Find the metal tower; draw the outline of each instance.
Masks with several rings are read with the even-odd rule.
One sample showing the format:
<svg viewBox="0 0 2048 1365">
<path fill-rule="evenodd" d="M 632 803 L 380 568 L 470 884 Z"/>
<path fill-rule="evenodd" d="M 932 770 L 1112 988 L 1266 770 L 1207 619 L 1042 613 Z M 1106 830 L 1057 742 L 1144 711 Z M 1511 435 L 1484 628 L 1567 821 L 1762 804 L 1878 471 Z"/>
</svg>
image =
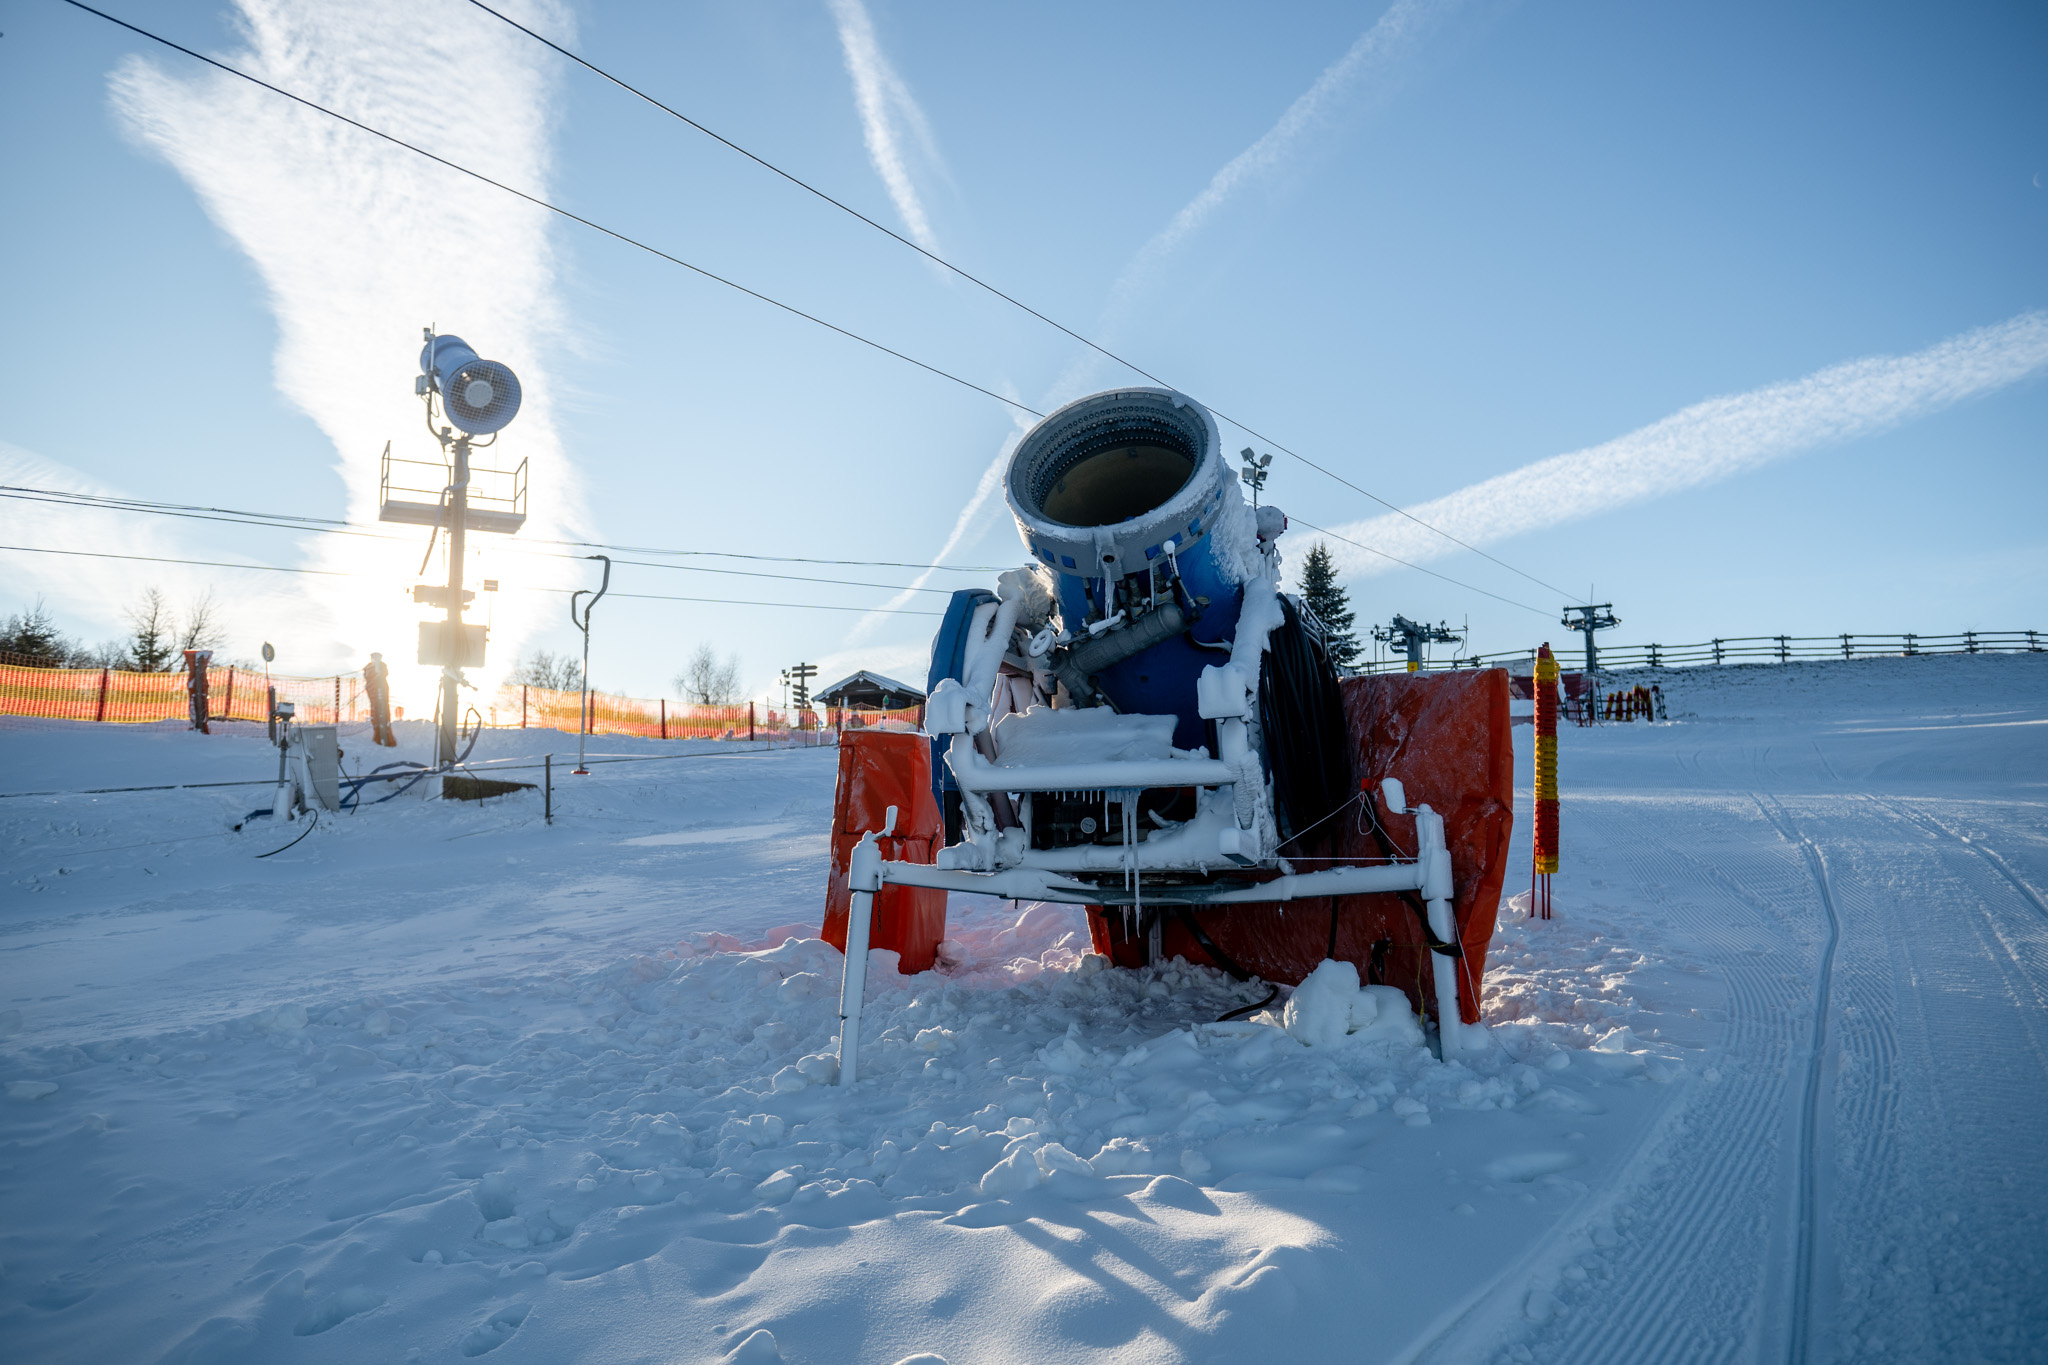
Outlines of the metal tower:
<svg viewBox="0 0 2048 1365">
<path fill-rule="evenodd" d="M 1598 673 L 1599 667 L 1594 632 L 1620 625 L 1620 620 L 1611 613 L 1612 603 L 1565 607 L 1561 625 L 1581 632 L 1584 640 L 1584 668 L 1587 673 Z"/>
<path fill-rule="evenodd" d="M 1372 626 L 1371 635 L 1374 640 L 1384 643 L 1401 645 L 1406 651 L 1407 672 L 1420 672 L 1423 646 L 1432 642 L 1459 643 L 1463 638 L 1462 633 L 1450 630 L 1445 622 L 1432 626 L 1414 622 L 1396 613 L 1389 626 Z"/>
</svg>

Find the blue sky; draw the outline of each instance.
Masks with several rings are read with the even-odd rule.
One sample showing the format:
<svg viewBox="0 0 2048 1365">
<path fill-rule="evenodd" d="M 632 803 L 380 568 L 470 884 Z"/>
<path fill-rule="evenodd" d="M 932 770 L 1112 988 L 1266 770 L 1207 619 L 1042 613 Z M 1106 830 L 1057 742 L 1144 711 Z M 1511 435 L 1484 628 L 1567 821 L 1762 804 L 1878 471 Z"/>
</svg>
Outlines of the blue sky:
<svg viewBox="0 0 2048 1365">
<path fill-rule="evenodd" d="M 838 3 L 510 6 L 593 61 L 1386 500 L 1417 507 L 1567 454 L 1461 514 L 1491 554 L 1547 583 L 1616 602 L 1619 643 L 1736 634 L 2044 627 L 2043 322 L 2048 280 L 2048 16 L 2033 6 L 1493 4 L 951 7 L 843 0 Z M 53 0 L 0 2 L 0 458 L 11 477 L 154 499 L 364 518 L 382 441 L 425 443 L 409 395 L 420 324 L 431 321 L 520 366 L 533 402 L 499 449 L 534 461 L 535 533 L 662 547 L 928 564 L 1018 425 L 1004 406 L 454 177 L 202 78 L 196 65 Z M 650 243 L 1041 409 L 1133 376 L 455 0 L 359 5 L 305 30 L 312 4 L 251 2 L 261 28 L 318 35 L 275 74 Z M 116 634 L 123 601 L 151 582 L 181 598 L 210 584 L 228 605 L 234 655 L 278 638 L 284 667 L 311 673 L 409 653 L 421 535 L 390 544 L 5 503 L 10 544 L 345 569 L 346 580 L 1 553 L 10 611 L 42 592 L 76 633 Z M 699 641 L 739 654 L 756 694 L 798 657 L 918 678 L 933 618 L 614 598 L 599 609 L 593 671 L 600 685 L 651 696 Z M 1558 639 L 1559 592 L 1438 540 L 1426 563 L 1470 588 L 1346 555 L 1359 616 L 1468 619 L 1480 651 Z M 857 580 L 874 588 L 620 567 L 617 591 L 936 611 L 914 570 L 700 563 Z M 473 570 L 499 574 L 492 671 L 525 647 L 569 644 L 563 588 L 582 567 L 497 548 Z M 1280 455 L 1268 498 L 1316 524 L 1414 549 L 1365 497 Z M 227 6 L 108 7 L 222 59 L 260 65 Z M 1008 565 L 1021 551 L 998 496 L 965 521 L 948 563 Z M 1724 397 L 1656 461 L 1658 423 Z M 1874 356 L 1924 360 L 1846 376 L 1835 367 Z"/>
</svg>

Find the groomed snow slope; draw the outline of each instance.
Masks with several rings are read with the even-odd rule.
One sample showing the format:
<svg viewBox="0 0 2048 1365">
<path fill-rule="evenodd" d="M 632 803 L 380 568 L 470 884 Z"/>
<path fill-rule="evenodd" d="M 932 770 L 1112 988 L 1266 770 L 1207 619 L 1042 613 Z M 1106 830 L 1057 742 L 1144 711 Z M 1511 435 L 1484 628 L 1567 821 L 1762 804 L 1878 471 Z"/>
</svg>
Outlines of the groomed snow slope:
<svg viewBox="0 0 2048 1365">
<path fill-rule="evenodd" d="M 230 826 L 269 797 L 264 787 L 0 798 L 0 1353 L 24 1361 L 880 1361 L 1220 1360 L 1284 1356 L 1368 1360 L 2030 1360 L 2048 1333 L 2048 1166 L 2037 1155 L 2048 1112 L 2048 658 L 1886 660 L 1664 674 L 1674 723 L 1567 732 L 1559 918 L 1533 923 L 1506 907 L 1486 988 L 1491 1050 L 1445 1067 L 1397 1017 L 1341 1041 L 1306 1047 L 1272 1022 L 1207 1023 L 1252 995 L 1208 970 L 1094 971 L 1079 918 L 1063 908 L 955 900 L 947 970 L 909 979 L 875 970 L 859 1087 L 828 1086 L 839 956 L 817 941 L 834 754 L 706 751 L 558 777 L 554 827 L 528 794 L 478 806 L 403 798 L 333 820 L 268 860 L 301 827 Z M 40 722 L 0 730 L 0 793 L 269 777 L 276 760 L 258 739 Z M 479 760 L 573 749 L 573 736 L 492 732 Z M 688 749 L 603 740 L 620 757 Z"/>
</svg>

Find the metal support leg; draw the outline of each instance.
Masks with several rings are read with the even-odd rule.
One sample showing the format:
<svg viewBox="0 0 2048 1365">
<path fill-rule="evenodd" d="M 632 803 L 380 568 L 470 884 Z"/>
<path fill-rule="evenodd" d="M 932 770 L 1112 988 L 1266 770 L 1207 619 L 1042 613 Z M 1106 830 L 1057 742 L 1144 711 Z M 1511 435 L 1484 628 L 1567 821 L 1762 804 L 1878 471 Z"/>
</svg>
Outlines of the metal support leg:
<svg viewBox="0 0 2048 1365">
<path fill-rule="evenodd" d="M 1422 891 L 1426 904 L 1431 930 L 1438 941 L 1449 944 L 1457 943 L 1457 929 L 1452 904 L 1453 880 L 1442 817 L 1425 805 L 1417 808 L 1417 829 L 1421 855 L 1427 866 Z M 1433 977 L 1438 1011 L 1441 1051 L 1446 1060 L 1461 1049 L 1462 1020 L 1456 991 L 1460 960 L 1444 952 L 1432 952 Z"/>
<path fill-rule="evenodd" d="M 840 1014 L 838 1086 L 850 1086 L 858 1080 L 857 1059 L 860 1022 L 870 937 L 874 895 L 881 887 L 881 856 L 875 832 L 864 833 L 849 859 L 850 900 Z M 898 809 L 892 806 L 887 811 L 883 835 L 892 835 Z"/>
</svg>

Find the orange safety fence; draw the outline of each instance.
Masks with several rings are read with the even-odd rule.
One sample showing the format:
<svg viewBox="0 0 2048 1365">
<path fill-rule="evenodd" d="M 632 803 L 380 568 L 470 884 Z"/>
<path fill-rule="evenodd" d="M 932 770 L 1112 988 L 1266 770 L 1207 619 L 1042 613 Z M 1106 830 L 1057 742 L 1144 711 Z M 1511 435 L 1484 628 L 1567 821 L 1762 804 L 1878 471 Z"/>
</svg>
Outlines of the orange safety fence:
<svg viewBox="0 0 2048 1365">
<path fill-rule="evenodd" d="M 109 669 L 61 669 L 0 665 L 0 714 L 119 723 L 145 723 L 188 718 L 187 683 L 185 671 L 151 673 Z M 300 723 L 329 724 L 368 720 L 367 701 L 360 676 L 303 677 L 271 675 L 267 682 L 263 672 L 231 665 L 208 668 L 208 719 L 267 723 L 267 686 L 275 686 L 279 700 L 293 702 Z"/>
<path fill-rule="evenodd" d="M 918 731 L 922 729 L 924 708 L 921 704 L 895 709 L 884 709 L 849 707 L 833 707 L 827 709 L 827 725 L 835 731 L 859 729 L 881 729 L 903 731 Z"/>
<path fill-rule="evenodd" d="M 755 702 L 726 705 L 702 705 L 622 696 L 595 691 L 590 694 L 589 734 L 624 735 L 658 739 L 759 739 L 817 730 L 816 713 L 780 710 Z M 494 727 L 546 728 L 576 733 L 582 712 L 583 693 L 516 684 L 503 684 L 490 708 L 487 723 Z"/>
<path fill-rule="evenodd" d="M 589 733 L 661 739 L 753 739 L 810 736 L 824 739 L 841 728 L 917 729 L 922 722 L 921 706 L 886 711 L 834 709 L 822 726 L 817 712 L 778 709 L 756 702 L 727 705 L 699 705 L 592 692 Z M 142 673 L 111 669 L 62 669 L 0 664 L 0 714 L 115 723 L 145 723 L 188 718 L 185 672 Z M 267 687 L 275 687 L 278 701 L 292 701 L 300 724 L 366 723 L 369 719 L 368 695 L 361 674 L 308 677 L 272 675 L 238 666 L 215 666 L 208 669 L 208 719 L 267 723 Z M 505 683 L 484 710 L 485 725 L 578 731 L 582 693 Z"/>
</svg>

